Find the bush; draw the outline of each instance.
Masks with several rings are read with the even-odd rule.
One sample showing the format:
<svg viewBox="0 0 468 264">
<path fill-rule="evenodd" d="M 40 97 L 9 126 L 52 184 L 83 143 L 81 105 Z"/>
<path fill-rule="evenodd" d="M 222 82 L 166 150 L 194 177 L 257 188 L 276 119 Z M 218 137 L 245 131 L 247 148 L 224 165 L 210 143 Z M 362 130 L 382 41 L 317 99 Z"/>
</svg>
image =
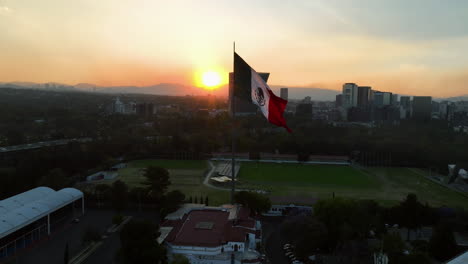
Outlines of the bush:
<svg viewBox="0 0 468 264">
<path fill-rule="evenodd" d="M 112 223 L 115 225 L 119 225 L 123 222 L 123 218 L 124 218 L 122 215 L 118 214 L 116 216 L 115 214 L 112 218 Z"/>
</svg>

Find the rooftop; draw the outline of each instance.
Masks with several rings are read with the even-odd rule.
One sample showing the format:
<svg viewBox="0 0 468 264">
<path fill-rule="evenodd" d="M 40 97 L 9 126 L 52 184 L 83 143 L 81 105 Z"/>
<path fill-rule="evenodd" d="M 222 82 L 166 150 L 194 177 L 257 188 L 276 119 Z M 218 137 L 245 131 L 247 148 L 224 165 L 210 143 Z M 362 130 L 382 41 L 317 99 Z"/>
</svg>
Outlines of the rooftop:
<svg viewBox="0 0 468 264">
<path fill-rule="evenodd" d="M 195 209 L 190 211 L 183 207 L 181 211 L 185 213 L 182 218 L 178 219 L 171 218 L 166 220 L 162 226 L 172 228 L 166 236 L 165 240 L 172 244 L 177 245 L 193 246 L 214 247 L 222 245 L 228 242 L 243 242 L 246 238 L 246 233 L 255 233 L 255 220 L 249 217 L 249 213 L 248 209 L 235 207 L 230 210 L 223 208 L 212 209 L 214 208 Z M 231 217 L 234 215 L 232 211 L 237 211 L 235 220 Z"/>
</svg>

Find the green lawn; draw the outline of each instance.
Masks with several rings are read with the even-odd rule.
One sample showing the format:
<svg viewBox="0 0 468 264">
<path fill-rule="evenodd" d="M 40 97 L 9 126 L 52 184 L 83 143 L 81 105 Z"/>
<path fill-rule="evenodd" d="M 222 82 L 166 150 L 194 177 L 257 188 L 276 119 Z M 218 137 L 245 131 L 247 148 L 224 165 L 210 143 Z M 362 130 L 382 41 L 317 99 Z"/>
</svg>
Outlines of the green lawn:
<svg viewBox="0 0 468 264">
<path fill-rule="evenodd" d="M 268 163 L 243 163 L 239 173 L 239 179 L 256 183 L 281 184 L 304 186 L 304 185 L 341 187 L 352 188 L 375 188 L 379 186 L 378 182 L 372 177 L 358 170 L 348 166 L 320 165 L 315 165 Z"/>
<path fill-rule="evenodd" d="M 374 168 L 358 169 L 348 166 L 290 164 L 244 162 L 240 167 L 238 189 L 262 190 L 267 191 L 273 203 L 287 203 L 308 204 L 317 199 L 332 197 L 333 192 L 336 196 L 361 199 L 375 199 L 383 205 L 393 205 L 405 198 L 408 193 L 415 193 L 422 202 L 426 202 L 433 206 L 446 206 L 468 208 L 468 197 L 444 187 L 427 179 L 422 175 L 424 171 L 406 168 Z M 229 202 L 230 192 L 212 189 L 203 185 L 203 180 L 208 167 L 207 161 L 153 160 L 130 161 L 127 168 L 119 170 L 119 179 L 127 183 L 130 188 L 140 186 L 144 180 L 143 173 L 145 168 L 151 165 L 164 167 L 169 170 L 172 184 L 170 190 L 178 189 L 188 197 L 209 197 L 210 205 L 220 205 Z"/>
<path fill-rule="evenodd" d="M 454 191 L 429 180 L 423 176 L 425 172 L 417 169 L 403 168 L 369 168 L 369 172 L 381 179 L 384 186 L 383 190 L 377 197 L 384 197 L 388 200 L 401 200 L 409 193 L 415 193 L 421 201 L 426 202 L 434 206 L 440 206 L 461 207 L 468 208 L 468 195 Z"/>
<path fill-rule="evenodd" d="M 455 207 L 463 207 L 468 208 L 468 197 L 431 181 L 420 174 L 425 172 L 408 168 L 369 168 L 362 170 L 347 166 L 290 164 L 268 163 L 242 163 L 239 175 L 239 188 L 262 190 L 268 191 L 273 201 L 279 203 L 302 202 L 307 203 L 312 200 L 332 197 L 333 193 L 337 196 L 361 199 L 375 199 L 383 205 L 393 205 L 405 198 L 408 193 L 415 193 L 421 201 L 426 202 L 434 206 L 440 206 L 445 205 Z"/>
</svg>

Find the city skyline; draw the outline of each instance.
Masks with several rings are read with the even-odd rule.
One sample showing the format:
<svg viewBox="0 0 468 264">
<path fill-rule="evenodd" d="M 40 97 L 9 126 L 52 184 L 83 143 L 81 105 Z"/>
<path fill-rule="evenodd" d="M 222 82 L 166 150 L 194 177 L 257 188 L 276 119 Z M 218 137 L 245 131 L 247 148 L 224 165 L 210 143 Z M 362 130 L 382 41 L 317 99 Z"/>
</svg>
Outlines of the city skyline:
<svg viewBox="0 0 468 264">
<path fill-rule="evenodd" d="M 446 3 L 435 1 L 352 1 L 296 1 L 292 4 L 279 1 L 243 1 L 233 4 L 223 1 L 200 1 L 196 3 L 185 1 L 76 1 L 72 3 L 50 0 L 40 2 L 12 0 L 0 0 L 0 49 L 7 52 L 0 53 L 0 82 L 26 81 L 43 83 L 54 82 L 70 84 L 91 83 L 101 86 L 123 86 L 128 85 L 145 86 L 160 83 L 178 83 L 194 87 L 197 73 L 212 70 L 222 73 L 223 83 L 227 83 L 227 73 L 232 70 L 232 41 L 236 40 L 238 52 L 258 70 L 271 72 L 270 84 L 287 87 L 314 87 L 340 91 L 343 83 L 350 81 L 394 93 L 446 97 L 468 94 L 468 55 L 463 51 L 468 44 L 468 22 L 463 16 L 468 10 L 468 3 L 453 1 Z"/>
</svg>

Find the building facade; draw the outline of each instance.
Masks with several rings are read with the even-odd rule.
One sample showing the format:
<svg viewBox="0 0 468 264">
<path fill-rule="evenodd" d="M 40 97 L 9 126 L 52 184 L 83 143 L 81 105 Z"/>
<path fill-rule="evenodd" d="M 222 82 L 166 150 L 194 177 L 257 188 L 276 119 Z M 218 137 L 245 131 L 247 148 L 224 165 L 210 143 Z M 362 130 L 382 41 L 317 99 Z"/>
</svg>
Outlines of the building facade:
<svg viewBox="0 0 468 264">
<path fill-rule="evenodd" d="M 371 87 L 367 86 L 360 86 L 359 85 L 358 90 L 357 107 L 366 108 L 369 106 L 369 102 L 370 96 Z"/>
<path fill-rule="evenodd" d="M 288 88 L 281 88 L 280 91 L 280 97 L 285 100 L 288 100 Z"/>
<path fill-rule="evenodd" d="M 415 96 L 413 97 L 412 110 L 412 117 L 414 120 L 421 121 L 427 121 L 431 119 L 432 107 L 432 97 L 428 96 Z"/>
<path fill-rule="evenodd" d="M 343 98 L 343 107 L 347 108 L 356 107 L 358 103 L 358 86 L 354 83 L 345 83 L 343 86 L 343 92 L 342 90 Z"/>
</svg>

